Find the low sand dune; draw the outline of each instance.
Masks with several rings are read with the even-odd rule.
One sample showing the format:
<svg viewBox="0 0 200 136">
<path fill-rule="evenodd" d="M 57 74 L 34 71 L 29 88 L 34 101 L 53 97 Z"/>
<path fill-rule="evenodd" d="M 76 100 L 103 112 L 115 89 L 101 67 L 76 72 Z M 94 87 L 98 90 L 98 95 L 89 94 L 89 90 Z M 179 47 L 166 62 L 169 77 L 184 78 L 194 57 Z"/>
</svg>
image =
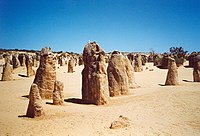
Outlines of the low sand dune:
<svg viewBox="0 0 200 136">
<path fill-rule="evenodd" d="M 32 118 L 23 117 L 26 113 L 29 101 L 25 96 L 29 94 L 30 87 L 35 77 L 25 77 L 26 73 L 26 68 L 22 67 L 15 69 L 13 75 L 14 81 L 0 81 L 0 105 L 0 135 L 17 136 L 27 136 L 25 135 L 44 136 L 54 135 L 61 136 L 97 136 L 101 135 L 126 136 L 134 135 L 138 136 L 143 135 L 160 135 L 167 136 L 171 135 L 178 136 L 200 136 L 200 83 L 190 82 L 193 80 L 191 68 L 179 67 L 178 70 L 180 86 L 163 86 L 165 82 L 168 70 L 155 68 L 151 63 L 147 63 L 145 67 L 149 67 L 149 69 L 139 72 L 135 73 L 135 79 L 140 88 L 132 89 L 130 95 L 113 97 L 108 105 L 100 106 L 85 104 L 81 104 L 81 73 L 83 66 L 74 67 L 75 73 L 67 73 L 67 66 L 62 66 L 57 69 L 57 80 L 64 82 L 64 89 L 65 101 L 64 106 L 56 106 L 51 104 L 54 100 L 45 100 L 44 111 L 45 109 L 45 115 L 44 117 L 32 119 Z M 131 122 L 130 126 L 124 128 L 114 129 L 109 128 L 111 124 L 114 120 L 117 120 L 120 115 L 128 118 Z M 153 72 L 148 70 L 153 68 Z M 1 66 L 0 71 L 3 71 Z"/>
</svg>

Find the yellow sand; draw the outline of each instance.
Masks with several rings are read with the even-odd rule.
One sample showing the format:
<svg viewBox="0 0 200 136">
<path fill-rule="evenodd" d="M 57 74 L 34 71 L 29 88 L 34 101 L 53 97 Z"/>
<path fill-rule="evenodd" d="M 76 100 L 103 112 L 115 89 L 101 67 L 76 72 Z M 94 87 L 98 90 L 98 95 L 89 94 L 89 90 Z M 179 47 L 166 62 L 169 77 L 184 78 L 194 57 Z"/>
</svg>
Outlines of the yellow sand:
<svg viewBox="0 0 200 136">
<path fill-rule="evenodd" d="M 136 81 L 141 87 L 137 89 L 132 89 L 130 95 L 111 98 L 110 104 L 103 106 L 90 105 L 65 102 L 63 106 L 56 106 L 49 104 L 44 105 L 45 117 L 33 119 L 24 117 L 17 117 L 25 115 L 29 100 L 25 97 L 21 97 L 29 94 L 29 89 L 35 77 L 25 77 L 19 76 L 17 74 L 26 75 L 26 67 L 21 67 L 14 70 L 14 81 L 0 81 L 0 88 L 0 136 L 8 135 L 9 136 L 25 136 L 29 135 L 40 136 L 47 136 L 51 135 L 60 136 L 105 136 L 109 135 L 118 136 L 141 136 L 145 135 L 148 136 L 155 135 L 168 136 L 172 135 L 177 136 L 200 136 L 200 83 L 189 82 L 193 80 L 191 68 L 179 67 L 178 71 L 179 75 L 180 85 L 176 86 L 162 86 L 165 82 L 167 70 L 159 69 L 148 63 L 147 66 L 149 69 L 135 74 Z M 67 66 L 63 66 L 57 69 L 57 79 L 64 83 L 64 89 L 65 99 L 74 98 L 81 98 L 81 72 L 84 66 L 79 66 L 75 67 L 75 73 L 67 73 Z M 131 126 L 126 128 L 116 129 L 110 129 L 111 122 L 117 119 L 121 115 L 128 118 L 131 120 Z M 52 100 L 47 100 L 44 102 L 52 103 Z M 152 67 L 155 71 L 149 71 Z M 0 71 L 3 71 L 1 66 Z M 186 82 L 182 80 L 188 80 Z"/>
</svg>

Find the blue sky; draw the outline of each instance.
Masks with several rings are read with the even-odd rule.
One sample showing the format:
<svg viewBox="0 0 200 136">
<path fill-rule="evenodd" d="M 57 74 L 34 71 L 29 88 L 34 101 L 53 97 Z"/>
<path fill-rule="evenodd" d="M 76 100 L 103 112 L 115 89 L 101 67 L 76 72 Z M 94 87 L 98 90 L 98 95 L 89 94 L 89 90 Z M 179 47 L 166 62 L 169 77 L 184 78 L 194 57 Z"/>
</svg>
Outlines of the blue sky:
<svg viewBox="0 0 200 136">
<path fill-rule="evenodd" d="M 34 49 L 39 50 L 45 46 L 50 46 L 55 51 L 71 51 L 81 53 L 88 40 L 97 42 L 107 52 L 115 50 L 135 52 L 136 51 L 149 52 L 152 47 L 157 52 L 161 52 L 161 53 L 169 51 L 169 48 L 173 46 L 182 46 L 185 50 L 192 51 L 200 51 L 200 0 L 0 0 L 0 48 L 15 49 Z"/>
</svg>

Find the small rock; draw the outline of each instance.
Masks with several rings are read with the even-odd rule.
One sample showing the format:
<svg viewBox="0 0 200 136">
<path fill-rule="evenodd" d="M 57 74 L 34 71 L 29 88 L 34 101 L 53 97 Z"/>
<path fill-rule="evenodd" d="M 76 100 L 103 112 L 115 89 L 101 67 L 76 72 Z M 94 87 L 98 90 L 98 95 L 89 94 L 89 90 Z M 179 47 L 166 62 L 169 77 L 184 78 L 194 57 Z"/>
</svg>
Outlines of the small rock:
<svg viewBox="0 0 200 136">
<path fill-rule="evenodd" d="M 126 117 L 122 117 L 124 116 L 120 115 L 117 121 L 112 122 L 110 128 L 111 129 L 115 129 L 129 127 L 131 125 L 130 120 Z"/>
</svg>

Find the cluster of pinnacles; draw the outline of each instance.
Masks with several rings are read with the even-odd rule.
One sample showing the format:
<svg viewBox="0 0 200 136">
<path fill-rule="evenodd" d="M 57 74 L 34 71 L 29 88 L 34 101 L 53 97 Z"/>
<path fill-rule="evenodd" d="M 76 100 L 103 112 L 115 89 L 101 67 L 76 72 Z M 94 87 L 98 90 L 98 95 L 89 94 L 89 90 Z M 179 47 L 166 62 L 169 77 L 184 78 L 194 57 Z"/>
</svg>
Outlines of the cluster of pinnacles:
<svg viewBox="0 0 200 136">
<path fill-rule="evenodd" d="M 178 79 L 178 75 L 177 66 L 174 59 L 170 57 L 168 57 L 168 71 L 166 80 L 165 85 L 178 85 L 179 83 Z M 193 81 L 196 82 L 200 82 L 200 55 L 196 55 L 198 56 L 194 57 L 193 66 Z"/>
<path fill-rule="evenodd" d="M 3 67 L 2 80 L 3 81 L 9 81 L 13 80 L 12 73 L 13 73 L 13 69 L 19 68 L 21 65 L 22 67 L 26 66 L 27 72 L 27 77 L 29 77 L 35 75 L 35 72 L 32 67 L 33 67 L 33 59 L 31 55 L 25 54 L 16 54 L 18 53 L 8 56 L 10 55 L 6 54 L 4 57 L 5 63 Z"/>
<path fill-rule="evenodd" d="M 56 72 L 55 61 L 53 58 L 52 52 L 51 52 L 49 48 L 46 47 L 41 50 L 41 55 L 39 68 L 37 70 L 34 81 L 31 87 L 29 97 L 29 103 L 26 115 L 31 118 L 38 117 L 44 115 L 43 104 L 42 99 L 46 99 L 53 98 L 53 104 L 56 105 L 63 105 L 64 101 L 64 95 L 63 90 L 64 86 L 62 82 L 56 80 Z"/>
<path fill-rule="evenodd" d="M 129 88 L 137 88 L 138 86 L 135 82 L 133 70 L 133 68 L 129 60 L 125 57 L 118 51 L 114 51 L 109 62 L 107 70 L 106 71 L 105 58 L 105 54 L 101 47 L 95 42 L 89 42 L 85 47 L 83 53 L 84 68 L 82 72 L 82 99 L 87 102 L 99 105 L 107 104 L 110 96 L 124 95 L 129 94 Z"/>
<path fill-rule="evenodd" d="M 143 70 L 142 65 L 147 60 L 145 57 L 138 54 L 135 56 L 129 53 L 127 57 L 118 51 L 113 51 L 111 56 L 107 56 L 101 47 L 95 42 L 90 42 L 85 45 L 82 56 L 68 56 L 64 53 L 58 57 L 58 63 L 62 66 L 68 63 L 68 73 L 73 73 L 74 71 L 73 67 L 77 65 L 84 65 L 82 72 L 82 100 L 87 103 L 98 105 L 103 105 L 109 103 L 110 97 L 121 95 L 126 95 L 130 93 L 130 89 L 139 88 L 135 81 L 134 72 L 140 72 Z M 27 111 L 26 115 L 31 118 L 38 117 L 44 115 L 43 103 L 43 99 L 53 99 L 53 105 L 64 105 L 64 84 L 61 82 L 56 80 L 56 59 L 51 51 L 51 48 L 46 47 L 41 50 L 40 54 L 34 57 L 30 55 L 20 54 L 21 55 L 16 54 L 12 56 L 12 59 L 8 56 L 5 57 L 5 65 L 3 66 L 2 81 L 6 81 L 13 80 L 12 75 L 13 68 L 16 68 L 20 66 L 26 66 L 27 70 L 27 77 L 35 75 L 35 78 L 31 86 L 29 96 L 29 102 Z M 164 66 L 168 66 L 168 71 L 166 80 L 165 85 L 178 85 L 178 75 L 177 66 L 173 58 L 167 57 L 164 62 L 163 61 Z M 194 58 L 193 65 L 193 74 L 194 82 L 200 82 L 200 56 L 198 55 Z M 38 65 L 38 60 L 40 62 L 39 66 L 36 72 L 31 68 Z M 107 61 L 108 65 L 105 65 Z"/>
</svg>

